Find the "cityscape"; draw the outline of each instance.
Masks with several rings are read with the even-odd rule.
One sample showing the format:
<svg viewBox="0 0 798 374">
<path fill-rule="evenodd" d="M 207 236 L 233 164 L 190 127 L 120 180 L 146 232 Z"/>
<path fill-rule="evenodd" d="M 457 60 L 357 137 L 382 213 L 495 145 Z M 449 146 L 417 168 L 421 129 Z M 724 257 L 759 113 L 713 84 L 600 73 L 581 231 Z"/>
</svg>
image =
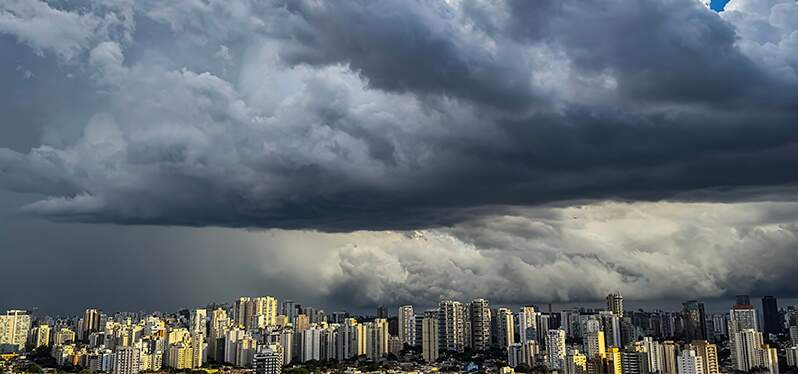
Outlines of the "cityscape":
<svg viewBox="0 0 798 374">
<path fill-rule="evenodd" d="M 798 374 L 798 0 L 0 0 L 0 374 L 46 373 L 341 374 L 405 373 L 566 374 Z"/>
<path fill-rule="evenodd" d="M 436 309 L 419 310 L 410 305 L 377 308 L 373 314 L 364 316 L 342 312 L 330 312 L 290 300 L 279 301 L 274 297 L 240 297 L 232 303 L 180 310 L 174 313 L 107 313 L 90 307 L 83 315 L 67 317 L 38 316 L 23 310 L 10 310 L 0 317 L 0 339 L 2 372 L 78 372 L 128 374 L 164 372 L 220 372 L 270 374 L 291 373 L 420 373 L 441 372 L 607 374 L 650 374 L 781 373 L 798 372 L 798 304 L 780 307 L 777 298 L 765 295 L 760 302 L 739 294 L 727 313 L 708 314 L 700 300 L 686 300 L 681 311 L 649 311 L 625 309 L 623 295 L 613 292 L 606 297 L 606 308 L 577 308 L 553 312 L 550 305 L 528 305 L 516 309 L 494 306 L 485 298 L 467 301 L 441 300 Z"/>
</svg>

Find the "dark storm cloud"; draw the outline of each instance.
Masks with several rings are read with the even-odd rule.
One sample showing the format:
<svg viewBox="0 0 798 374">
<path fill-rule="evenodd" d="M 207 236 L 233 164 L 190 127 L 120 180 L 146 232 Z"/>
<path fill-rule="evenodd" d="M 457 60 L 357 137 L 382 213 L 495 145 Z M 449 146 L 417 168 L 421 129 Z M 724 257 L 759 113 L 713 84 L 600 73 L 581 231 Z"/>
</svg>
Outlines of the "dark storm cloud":
<svg viewBox="0 0 798 374">
<path fill-rule="evenodd" d="M 470 31 L 468 25 L 457 21 L 455 11 L 442 2 L 427 1 L 413 2 L 392 1 L 382 2 L 356 1 L 339 4 L 327 4 L 309 1 L 288 2 L 288 11 L 300 17 L 296 33 L 289 34 L 295 42 L 284 48 L 282 57 L 289 63 L 328 64 L 347 64 L 366 78 L 370 87 L 393 91 L 446 96 L 471 100 L 502 108 L 519 109 L 536 101 L 534 87 L 524 77 L 530 68 L 523 59 L 522 53 L 502 45 L 490 45 L 486 37 Z"/>
<path fill-rule="evenodd" d="M 576 1 L 544 1 L 540 2 L 508 1 L 510 20 L 507 28 L 514 37 L 522 40 L 550 43 L 560 47 L 576 68 L 587 74 L 609 73 L 617 80 L 619 92 L 631 105 L 675 103 L 719 105 L 728 104 L 729 100 L 749 97 L 770 86 L 769 78 L 735 47 L 736 29 L 697 1 L 682 1 L 678 0 L 629 2 L 613 0 L 587 3 Z"/>
<path fill-rule="evenodd" d="M 57 220 L 138 224 L 319 229 L 333 231 L 447 226 L 505 210 L 509 205 L 534 205 L 573 200 L 629 199 L 634 200 L 685 199 L 711 201 L 728 199 L 731 194 L 712 194 L 713 189 L 737 189 L 736 200 L 752 200 L 770 187 L 794 184 L 798 134 L 798 82 L 787 41 L 765 50 L 746 25 L 759 13 L 742 9 L 722 18 L 695 0 L 625 2 L 608 0 L 595 2 L 397 2 L 207 2 L 191 3 L 119 2 L 97 8 L 56 9 L 44 3 L 11 2 L 0 18 L 0 29 L 37 53 L 68 61 L 64 68 L 85 72 L 108 105 L 96 106 L 79 139 L 22 152 L 0 151 L 0 175 L 6 188 L 50 196 L 23 208 L 24 212 Z M 776 40 L 786 40 L 796 24 L 775 20 Z M 48 19 L 64 19 L 67 33 L 41 32 Z"/>
</svg>

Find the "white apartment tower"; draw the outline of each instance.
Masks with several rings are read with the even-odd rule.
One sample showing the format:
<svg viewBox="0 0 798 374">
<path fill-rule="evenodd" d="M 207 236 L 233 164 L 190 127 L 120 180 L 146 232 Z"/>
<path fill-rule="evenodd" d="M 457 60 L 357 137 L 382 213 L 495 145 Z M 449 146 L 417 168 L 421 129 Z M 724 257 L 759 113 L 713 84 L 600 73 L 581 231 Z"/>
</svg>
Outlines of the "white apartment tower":
<svg viewBox="0 0 798 374">
<path fill-rule="evenodd" d="M 137 374 L 139 371 L 140 357 L 139 349 L 132 347 L 119 347 L 114 354 L 113 374 Z"/>
<path fill-rule="evenodd" d="M 415 325 L 415 317 L 414 310 L 412 305 L 406 305 L 399 307 L 397 319 L 398 321 L 398 337 L 402 343 L 411 346 L 416 346 Z"/>
<path fill-rule="evenodd" d="M 703 361 L 701 356 L 697 354 L 696 350 L 690 349 L 686 349 L 679 354 L 677 358 L 677 374 L 705 374 L 704 369 Z"/>
<path fill-rule="evenodd" d="M 537 340 L 537 331 L 536 312 L 533 306 L 525 306 L 520 308 L 518 315 L 518 332 L 519 330 L 518 342 L 524 344 L 528 341 L 533 340 Z"/>
<path fill-rule="evenodd" d="M 464 330 L 465 309 L 462 303 L 457 301 L 446 300 L 439 302 L 439 310 L 438 314 L 440 334 L 439 339 L 440 350 L 461 352 L 465 349 Z"/>
<path fill-rule="evenodd" d="M 515 342 L 514 335 L 515 328 L 514 325 L 514 320 L 512 312 L 509 308 L 499 308 L 496 313 L 497 323 L 497 334 L 498 344 L 500 348 L 505 348 L 511 345 Z"/>
<path fill-rule="evenodd" d="M 0 315 L 0 353 L 4 350 L 17 351 L 23 350 L 31 327 L 31 316 L 27 311 L 19 310 L 8 310 L 5 315 Z"/>
<path fill-rule="evenodd" d="M 563 370 L 563 363 L 566 354 L 565 331 L 558 329 L 552 329 L 547 331 L 546 347 L 549 364 L 549 369 L 554 369 Z"/>
</svg>

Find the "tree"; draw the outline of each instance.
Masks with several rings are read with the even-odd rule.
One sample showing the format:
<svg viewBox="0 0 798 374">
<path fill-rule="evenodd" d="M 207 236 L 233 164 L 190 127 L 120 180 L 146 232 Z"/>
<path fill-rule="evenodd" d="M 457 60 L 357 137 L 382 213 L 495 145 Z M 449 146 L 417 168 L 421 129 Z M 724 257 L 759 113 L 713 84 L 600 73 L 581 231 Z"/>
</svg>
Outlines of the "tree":
<svg viewBox="0 0 798 374">
<path fill-rule="evenodd" d="M 33 363 L 28 363 L 30 364 L 19 365 L 15 367 L 14 366 L 13 372 L 18 372 L 37 373 L 42 373 L 42 372 L 41 368 L 37 365 Z"/>
<path fill-rule="evenodd" d="M 522 373 L 527 373 L 532 372 L 532 369 L 528 364 L 524 363 L 520 363 L 513 369 L 517 372 Z"/>
<path fill-rule="evenodd" d="M 296 368 L 291 368 L 284 371 L 285 374 L 310 374 L 311 372 L 307 369 L 303 367 L 294 367 Z"/>
</svg>

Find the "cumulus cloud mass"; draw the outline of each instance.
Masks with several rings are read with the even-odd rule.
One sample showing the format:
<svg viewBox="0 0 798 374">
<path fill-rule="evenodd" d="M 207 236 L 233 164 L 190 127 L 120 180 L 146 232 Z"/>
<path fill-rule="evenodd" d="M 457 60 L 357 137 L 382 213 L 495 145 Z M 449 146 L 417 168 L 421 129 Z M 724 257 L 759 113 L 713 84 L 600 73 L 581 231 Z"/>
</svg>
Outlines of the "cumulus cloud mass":
<svg viewBox="0 0 798 374">
<path fill-rule="evenodd" d="M 293 238 L 262 250 L 279 251 L 254 272 L 268 278 L 281 257 L 295 258 L 304 240 L 328 240 L 311 275 L 325 286 L 309 298 L 342 300 L 359 295 L 352 303 L 419 302 L 445 296 L 463 298 L 483 295 L 505 302 L 588 300 L 615 289 L 637 299 L 724 296 L 736 292 L 769 292 L 795 295 L 796 206 L 798 145 L 798 6 L 794 0 L 732 0 L 723 12 L 714 12 L 701 0 L 375 1 L 198 0 L 170 2 L 152 0 L 76 1 L 0 0 L 0 51 L 10 59 L 0 65 L 7 86 L 0 95 L 6 141 L 0 144 L 0 187 L 9 192 L 36 196 L 15 209 L 19 215 L 52 222 L 162 226 L 217 227 L 280 230 L 278 235 Z"/>
</svg>

